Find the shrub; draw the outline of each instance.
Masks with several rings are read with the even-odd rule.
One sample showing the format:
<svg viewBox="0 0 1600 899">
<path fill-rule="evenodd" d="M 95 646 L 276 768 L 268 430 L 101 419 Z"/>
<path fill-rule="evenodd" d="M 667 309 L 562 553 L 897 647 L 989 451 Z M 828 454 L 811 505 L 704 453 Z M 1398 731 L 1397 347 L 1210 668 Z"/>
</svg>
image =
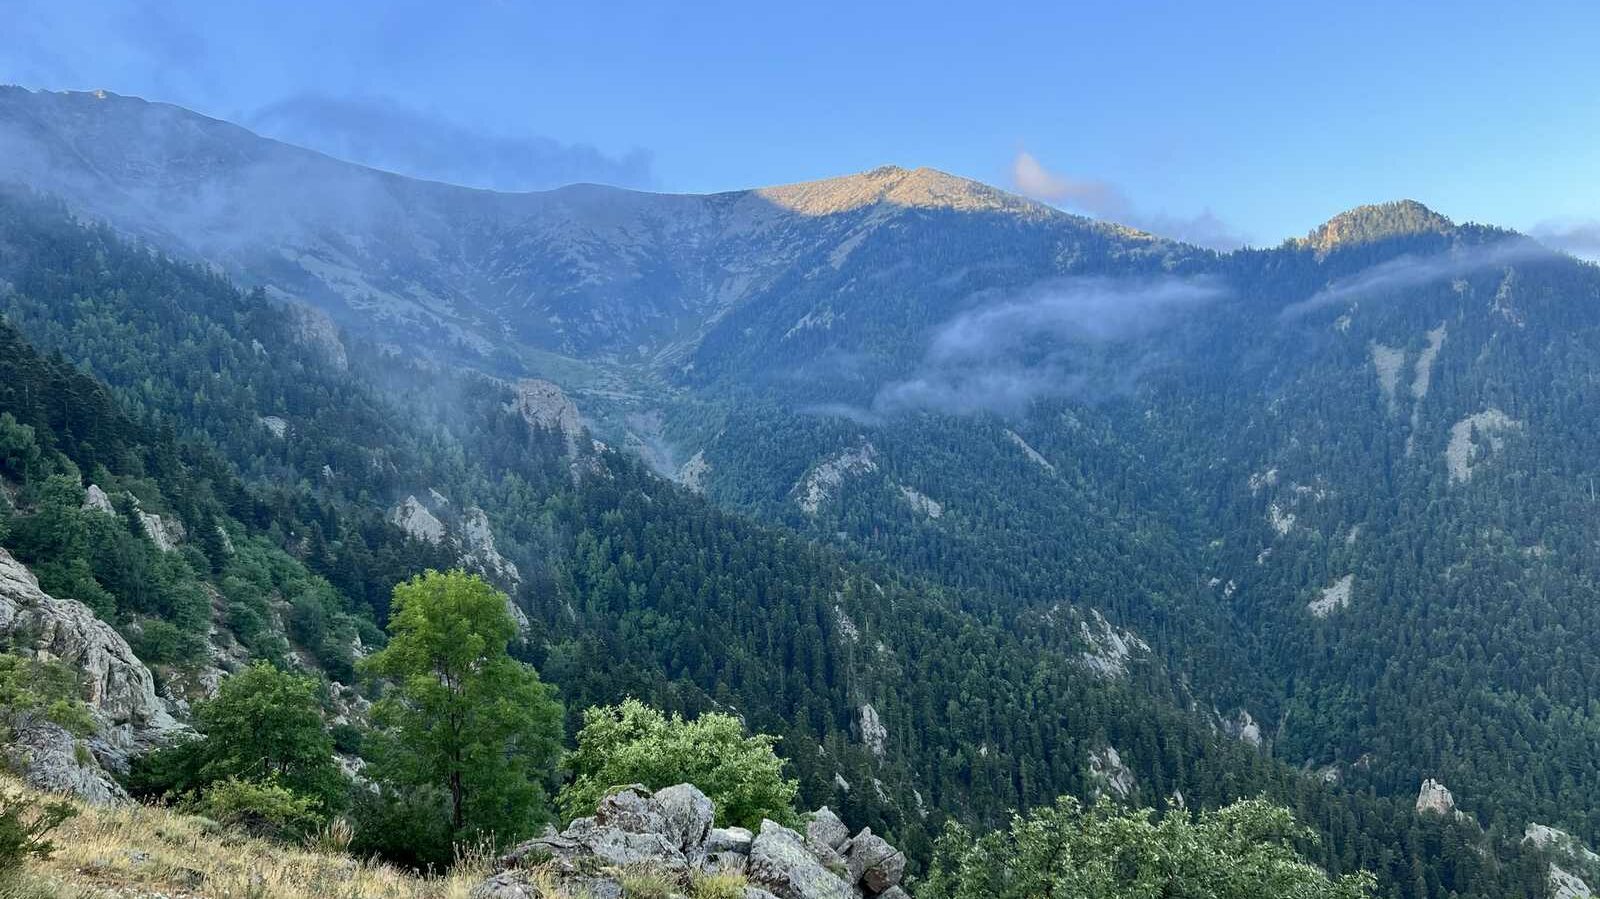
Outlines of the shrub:
<svg viewBox="0 0 1600 899">
<path fill-rule="evenodd" d="M 1105 803 L 1087 809 L 1069 796 L 1054 804 L 1014 817 L 1009 829 L 977 837 L 953 822 L 939 841 L 918 895 L 946 899 L 1026 899 L 1046 895 L 1072 896 L 1081 899 L 1118 899 L 1129 896 L 1182 896 L 1197 899 L 1254 899 L 1265 896 L 1293 896 L 1302 899 L 1371 899 L 1375 885 L 1370 873 L 1348 874 L 1334 878 L 1305 859 L 1295 846 L 1312 838 L 1314 832 L 1296 822 L 1291 812 L 1262 800 L 1245 800 L 1195 816 L 1178 809 L 1157 820 L 1149 810 L 1128 809 Z"/>
<path fill-rule="evenodd" d="M 164 620 L 153 618 L 141 620 L 138 631 L 130 636 L 129 642 L 136 655 L 147 664 L 181 664 L 203 657 L 203 641 L 198 634 L 184 630 Z"/>
<path fill-rule="evenodd" d="M 454 859 L 449 823 L 448 798 L 441 788 L 430 787 L 408 789 L 403 793 L 386 789 L 377 793 L 366 790 L 355 791 L 351 814 L 355 830 L 350 850 L 359 857 L 375 856 L 395 865 L 414 870 L 443 870 L 451 865 Z"/>
<path fill-rule="evenodd" d="M 77 814 L 76 809 L 66 802 L 39 802 L 18 796 L 0 793 L 0 879 L 21 870 L 24 863 L 30 859 L 46 859 L 56 848 L 47 836 L 65 821 Z"/>
<path fill-rule="evenodd" d="M 569 820 L 590 813 L 609 787 L 637 782 L 655 790 L 684 781 L 696 785 L 715 803 L 718 822 L 757 829 L 764 817 L 789 825 L 798 821 L 793 805 L 798 782 L 783 777 L 783 762 L 772 749 L 778 738 L 763 734 L 746 736 L 737 717 L 711 712 L 691 721 L 675 714 L 670 717 L 631 698 L 618 706 L 588 708 L 584 714 L 584 726 L 577 735 L 577 748 L 566 761 L 574 777 L 558 796 L 562 811 Z"/>
<path fill-rule="evenodd" d="M 316 798 L 299 794 L 277 783 L 230 779 L 210 785 L 199 800 L 190 804 L 193 810 L 226 826 L 238 829 L 255 836 L 285 841 L 302 841 L 314 834 L 326 823 Z"/>
</svg>

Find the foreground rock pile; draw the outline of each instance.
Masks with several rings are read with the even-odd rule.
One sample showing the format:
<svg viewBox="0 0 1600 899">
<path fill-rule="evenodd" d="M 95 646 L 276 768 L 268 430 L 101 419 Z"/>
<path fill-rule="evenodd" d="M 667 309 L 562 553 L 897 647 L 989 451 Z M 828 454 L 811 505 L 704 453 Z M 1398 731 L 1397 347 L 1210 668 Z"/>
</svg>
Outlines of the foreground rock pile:
<svg viewBox="0 0 1600 899">
<path fill-rule="evenodd" d="M 672 892 L 695 896 L 697 887 L 715 878 L 719 897 L 738 887 L 745 899 L 907 899 L 899 884 L 905 869 L 905 855 L 865 827 L 852 837 L 843 822 L 825 807 L 809 815 L 804 834 L 765 819 L 757 834 L 741 827 L 715 828 L 713 803 L 693 785 L 681 784 L 653 792 L 635 784 L 602 799 L 593 817 L 577 819 L 561 834 L 549 829 L 543 836 L 524 842 L 501 859 L 501 871 L 472 890 L 472 899 L 531 899 L 586 896 L 595 899 L 619 899 L 631 891 L 628 884 L 642 880 L 667 885 Z"/>
</svg>

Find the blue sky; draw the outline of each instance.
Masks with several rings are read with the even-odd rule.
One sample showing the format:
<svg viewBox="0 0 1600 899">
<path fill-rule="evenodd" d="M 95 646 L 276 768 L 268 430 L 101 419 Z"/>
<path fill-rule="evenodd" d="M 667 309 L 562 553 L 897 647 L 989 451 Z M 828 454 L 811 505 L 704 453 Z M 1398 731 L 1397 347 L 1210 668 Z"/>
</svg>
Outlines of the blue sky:
<svg viewBox="0 0 1600 899">
<path fill-rule="evenodd" d="M 1270 4 L 860 3 L 407 2 L 170 3 L 133 0 L 0 0 L 0 81 L 50 88 L 99 88 L 177 103 L 321 149 L 415 174 L 505 188 L 531 188 L 584 179 L 671 191 L 710 191 L 825 177 L 887 164 L 926 165 L 1045 197 L 1069 208 L 1211 243 L 1274 244 L 1358 203 L 1412 196 L 1459 220 L 1485 221 L 1600 243 L 1600 4 Z"/>
</svg>

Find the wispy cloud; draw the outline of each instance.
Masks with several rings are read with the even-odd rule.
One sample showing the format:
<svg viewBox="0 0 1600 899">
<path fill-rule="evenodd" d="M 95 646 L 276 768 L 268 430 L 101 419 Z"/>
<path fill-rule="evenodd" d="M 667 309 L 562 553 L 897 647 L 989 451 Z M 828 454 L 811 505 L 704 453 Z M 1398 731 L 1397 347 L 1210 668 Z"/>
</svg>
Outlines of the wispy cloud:
<svg viewBox="0 0 1600 899">
<path fill-rule="evenodd" d="M 1552 257 L 1552 251 L 1533 241 L 1517 237 L 1488 244 L 1462 247 L 1427 256 L 1405 255 L 1391 259 L 1334 282 L 1305 300 L 1286 306 L 1279 315 L 1284 320 L 1295 319 L 1318 310 L 1364 297 L 1375 297 L 1488 268 L 1512 264 L 1532 259 Z"/>
<path fill-rule="evenodd" d="M 1125 366 L 1107 372 L 1085 364 L 1096 347 L 1138 337 L 1170 324 L 1181 312 L 1214 301 L 1226 293 L 1220 283 L 1207 279 L 1077 279 L 1050 280 L 1017 294 L 995 295 L 939 326 L 930 339 L 920 367 L 909 377 L 886 384 L 876 395 L 871 412 L 883 416 L 919 409 L 958 414 L 993 412 L 1004 415 L 1022 414 L 1037 400 L 1076 395 L 1114 385 L 1125 388 L 1138 371 Z"/>
<path fill-rule="evenodd" d="M 1546 220 L 1534 225 L 1530 232 L 1531 236 L 1550 247 L 1590 261 L 1600 261 L 1600 220 L 1589 218 L 1563 218 Z"/>
<path fill-rule="evenodd" d="M 1209 210 L 1187 217 L 1140 210 L 1118 186 L 1102 179 L 1077 177 L 1051 170 L 1025 149 L 1017 152 L 1010 167 L 1013 188 L 1025 195 L 1100 219 L 1120 223 L 1165 237 L 1214 249 L 1234 249 L 1249 242 Z"/>
<path fill-rule="evenodd" d="M 251 115 L 245 124 L 264 134 L 351 161 L 416 177 L 496 190 L 519 191 L 545 189 L 581 181 L 640 188 L 654 187 L 651 153 L 638 149 L 621 156 L 610 156 L 589 145 L 566 143 L 544 136 L 499 134 L 462 124 L 387 99 L 342 97 L 305 93 L 271 104 Z"/>
</svg>

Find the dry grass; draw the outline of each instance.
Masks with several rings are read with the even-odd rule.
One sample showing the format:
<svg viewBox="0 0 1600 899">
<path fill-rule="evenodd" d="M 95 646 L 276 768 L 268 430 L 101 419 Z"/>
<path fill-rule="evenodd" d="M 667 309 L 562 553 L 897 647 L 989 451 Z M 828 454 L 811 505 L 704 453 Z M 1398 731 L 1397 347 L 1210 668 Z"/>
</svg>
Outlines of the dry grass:
<svg viewBox="0 0 1600 899">
<path fill-rule="evenodd" d="M 490 873 L 486 858 L 470 858 L 445 877 L 422 877 L 382 864 L 363 862 L 339 854 L 295 848 L 225 832 L 213 822 L 163 808 L 144 806 L 101 808 L 75 803 L 81 812 L 51 836 L 58 848 L 51 860 L 29 866 L 28 887 L 10 887 L 14 895 L 42 899 L 96 899 L 118 897 L 145 899 L 370 899 L 465 899 L 472 888 Z M 29 792 L 18 781 L 0 776 L 0 791 Z M 0 887 L 0 899 L 5 899 L 9 888 Z"/>
</svg>

